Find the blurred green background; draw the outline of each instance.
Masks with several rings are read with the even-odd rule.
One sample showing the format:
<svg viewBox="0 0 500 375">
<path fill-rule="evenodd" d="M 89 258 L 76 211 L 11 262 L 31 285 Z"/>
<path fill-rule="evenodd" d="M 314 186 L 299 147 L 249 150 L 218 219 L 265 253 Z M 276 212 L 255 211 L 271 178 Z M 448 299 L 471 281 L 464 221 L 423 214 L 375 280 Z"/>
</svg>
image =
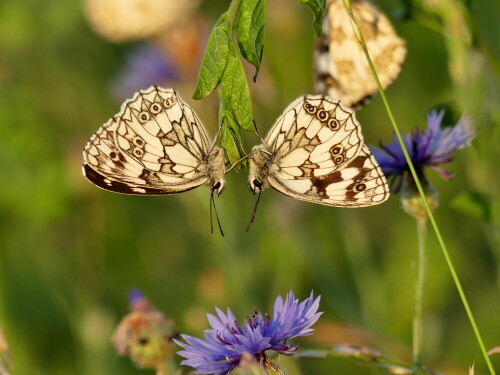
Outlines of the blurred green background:
<svg viewBox="0 0 500 375">
<path fill-rule="evenodd" d="M 111 332 L 128 309 L 127 292 L 138 286 L 160 310 L 176 321 L 178 331 L 198 336 L 207 325 L 204 312 L 229 305 L 242 318 L 256 309 L 270 312 L 276 295 L 292 290 L 302 299 L 312 290 L 323 296 L 321 310 L 325 312 L 314 335 L 299 341 L 302 348 L 325 347 L 334 343 L 353 342 L 367 344 L 400 361 L 411 363 L 411 325 L 413 302 L 413 265 L 416 258 L 416 224 L 401 209 L 398 194 L 386 203 L 372 208 L 340 209 L 312 205 L 288 199 L 271 190 L 264 192 L 255 222 L 249 233 L 244 233 L 255 199 L 246 186 L 246 171 L 229 174 L 226 192 L 216 201 L 226 238 L 209 234 L 209 192 L 205 187 L 170 197 L 120 196 L 96 188 L 81 176 L 82 149 L 93 132 L 117 111 L 135 83 L 140 89 L 156 83 L 174 87 L 197 111 L 212 135 L 217 127 L 217 95 L 195 103 L 192 99 L 200 57 L 211 26 L 230 2 L 210 0 L 158 37 L 116 44 L 92 31 L 81 1 L 50 1 L 22 0 L 0 2 L 0 170 L 0 326 L 5 329 L 16 374 L 122 374 L 153 373 L 148 370 L 137 370 L 127 358 L 117 357 L 110 342 Z M 425 125 L 425 112 L 435 105 L 451 102 L 459 116 L 465 109 L 477 125 L 478 135 L 471 148 L 458 152 L 451 168 L 457 178 L 446 183 L 431 171 L 428 175 L 440 194 L 440 207 L 435 213 L 488 348 L 500 344 L 500 208 L 498 167 L 500 135 L 499 60 L 500 56 L 499 3 L 492 1 L 416 1 L 421 10 L 404 19 L 399 1 L 375 1 L 392 18 L 399 34 L 408 42 L 408 56 L 401 75 L 388 90 L 388 97 L 403 132 Z M 287 105 L 298 96 L 312 91 L 312 49 L 315 42 L 310 11 L 293 0 L 270 0 L 268 6 L 268 22 L 262 71 L 256 84 L 251 83 L 255 120 L 264 133 Z M 425 294 L 424 361 L 445 374 L 464 374 L 474 361 L 477 374 L 487 370 L 438 244 L 430 231 L 428 277 Z M 357 114 L 368 144 L 391 140 L 392 129 L 379 97 Z M 313 361 L 284 359 L 289 375 L 342 373 L 367 374 L 373 371 L 340 359 Z M 155 83 L 154 68 L 130 60 L 154 44 L 171 64 Z M 494 366 L 500 370 L 500 354 L 492 357 Z M 259 141 L 248 135 L 247 148 Z"/>
</svg>

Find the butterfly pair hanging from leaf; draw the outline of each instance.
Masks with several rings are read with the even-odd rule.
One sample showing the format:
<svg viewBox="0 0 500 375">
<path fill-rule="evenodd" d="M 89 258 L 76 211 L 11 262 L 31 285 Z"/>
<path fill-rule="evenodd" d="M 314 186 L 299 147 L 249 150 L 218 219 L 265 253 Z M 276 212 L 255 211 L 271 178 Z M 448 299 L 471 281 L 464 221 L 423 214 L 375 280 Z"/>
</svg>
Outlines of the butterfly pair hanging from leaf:
<svg viewBox="0 0 500 375">
<path fill-rule="evenodd" d="M 225 186 L 225 166 L 224 151 L 215 145 L 216 139 L 211 141 L 205 128 L 192 108 L 183 101 L 174 90 L 153 86 L 136 94 L 124 103 L 119 113 L 102 126 L 90 139 L 83 152 L 84 159 L 83 174 L 92 183 L 103 189 L 118 193 L 140 195 L 166 195 L 186 191 L 205 184 L 212 190 L 211 207 L 214 193 L 221 194 Z M 386 180 L 372 154 L 364 143 L 360 126 L 353 111 L 328 96 L 306 95 L 294 100 L 278 119 L 260 145 L 254 147 L 247 157 L 249 164 L 248 182 L 251 190 L 259 195 L 268 185 L 284 194 L 296 199 L 330 206 L 347 207 L 363 207 L 381 203 L 389 197 L 389 191 Z"/>
</svg>

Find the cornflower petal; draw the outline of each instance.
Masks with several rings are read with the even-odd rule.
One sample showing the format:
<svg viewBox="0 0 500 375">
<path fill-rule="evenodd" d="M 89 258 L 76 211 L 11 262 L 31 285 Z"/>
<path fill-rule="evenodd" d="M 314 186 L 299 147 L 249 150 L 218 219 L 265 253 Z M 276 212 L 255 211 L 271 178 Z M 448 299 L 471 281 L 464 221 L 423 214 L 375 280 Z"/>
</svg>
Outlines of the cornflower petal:
<svg viewBox="0 0 500 375">
<path fill-rule="evenodd" d="M 431 110 L 427 115 L 427 120 L 428 128 L 434 130 L 440 130 L 441 123 L 443 118 L 445 114 L 445 110 L 442 110 L 438 112 L 437 110 Z"/>
<path fill-rule="evenodd" d="M 475 130 L 469 118 L 464 115 L 455 126 L 442 129 L 441 125 L 446 111 L 442 110 L 440 111 L 431 111 L 427 116 L 427 121 L 428 125 L 426 131 L 422 133 L 419 129 L 412 133 L 403 136 L 403 140 L 416 171 L 422 179 L 423 183 L 427 183 L 424 172 L 425 167 L 430 167 L 435 170 L 442 178 L 447 179 L 453 178 L 451 172 L 440 168 L 439 165 L 450 163 L 453 159 L 453 152 L 459 149 L 469 146 L 472 140 L 475 136 Z M 396 135 L 393 135 L 393 142 L 386 145 L 380 143 L 380 150 L 372 146 L 370 148 L 375 158 L 378 162 L 384 174 L 390 179 L 391 189 L 396 185 L 396 193 L 401 187 L 404 175 L 409 175 L 409 168 L 402 149 L 397 139 Z"/>
<path fill-rule="evenodd" d="M 295 337 L 310 335 L 313 331 L 310 327 L 317 321 L 322 313 L 316 313 L 319 307 L 320 297 L 315 298 L 312 292 L 310 297 L 299 304 L 294 298 L 293 292 L 290 291 L 284 304 L 281 299 L 276 302 L 273 318 L 270 323 L 271 328 L 271 332 L 273 336 L 273 344 Z"/>
<path fill-rule="evenodd" d="M 454 128 L 445 133 L 441 141 L 433 152 L 432 161 L 435 164 L 450 162 L 451 160 L 451 153 L 456 150 L 470 146 L 475 136 L 475 130 L 469 118 L 464 114 Z"/>
<path fill-rule="evenodd" d="M 185 335 L 180 335 L 185 342 L 173 340 L 184 349 L 177 353 L 186 359 L 180 363 L 195 368 L 194 374 L 206 374 L 223 375 L 227 374 L 238 365 L 244 353 L 249 353 L 255 356 L 259 363 L 265 363 L 265 350 L 274 350 L 287 355 L 291 355 L 297 350 L 297 346 L 287 344 L 286 340 L 293 337 L 309 335 L 314 331 L 310 328 L 317 320 L 322 313 L 318 313 L 320 297 L 314 298 L 312 291 L 309 298 L 299 303 L 291 290 L 285 300 L 280 296 L 276 299 L 274 307 L 274 317 L 270 318 L 259 312 L 253 313 L 241 326 L 236 320 L 234 315 L 229 308 L 226 313 L 216 307 L 217 316 L 207 313 L 207 318 L 212 328 L 205 330 L 204 340 Z"/>
</svg>

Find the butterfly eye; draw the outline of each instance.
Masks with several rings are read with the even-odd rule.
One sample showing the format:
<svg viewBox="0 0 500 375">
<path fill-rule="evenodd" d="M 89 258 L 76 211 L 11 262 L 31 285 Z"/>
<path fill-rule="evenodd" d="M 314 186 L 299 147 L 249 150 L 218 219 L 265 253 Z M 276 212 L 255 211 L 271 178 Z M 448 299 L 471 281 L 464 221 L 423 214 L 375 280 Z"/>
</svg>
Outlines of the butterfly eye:
<svg viewBox="0 0 500 375">
<path fill-rule="evenodd" d="M 331 117 L 328 121 L 328 125 L 331 129 L 335 130 L 339 128 L 339 123 L 336 119 L 332 118 Z"/>
<path fill-rule="evenodd" d="M 116 161 L 120 160 L 119 159 L 119 155 L 116 152 L 112 151 L 112 153 L 111 151 L 109 155 L 111 159 L 111 160 Z"/>
<path fill-rule="evenodd" d="M 153 103 L 150 107 L 150 111 L 154 114 L 158 114 L 161 110 L 161 106 L 157 103 Z"/>
<path fill-rule="evenodd" d="M 140 148 L 136 147 L 135 149 L 134 147 L 133 154 L 141 159 L 144 154 L 144 150 Z"/>
<path fill-rule="evenodd" d="M 143 179 L 147 179 L 150 175 L 150 171 L 146 169 L 143 169 L 142 173 L 139 176 L 139 178 Z"/>
<path fill-rule="evenodd" d="M 344 148 L 340 145 L 337 145 L 333 147 L 330 151 L 332 155 L 337 156 L 335 155 L 340 155 L 342 153 L 343 149 Z"/>
<path fill-rule="evenodd" d="M 163 104 L 166 109 L 167 107 L 167 109 L 172 107 L 175 103 L 175 99 L 171 97 L 172 98 L 168 98 L 163 101 Z"/>
<path fill-rule="evenodd" d="M 141 123 L 145 123 L 146 122 L 150 119 L 150 115 L 149 112 L 144 111 L 139 114 L 139 119 Z"/>
<path fill-rule="evenodd" d="M 138 136 L 136 136 L 133 140 L 133 142 L 136 146 L 141 147 L 144 145 L 144 140 Z"/>
<path fill-rule="evenodd" d="M 314 115 L 316 112 L 317 108 L 309 103 L 307 102 L 305 102 L 304 107 L 307 113 L 311 115 Z"/>
<path fill-rule="evenodd" d="M 356 185 L 355 187 L 356 191 L 360 192 L 365 190 L 366 189 L 366 185 L 361 183 L 361 184 Z"/>
<path fill-rule="evenodd" d="M 328 113 L 324 110 L 320 110 L 317 112 L 317 116 L 320 121 L 324 121 L 327 120 L 328 116 Z"/>
<path fill-rule="evenodd" d="M 256 179 L 254 179 L 253 183 L 255 187 L 259 188 L 259 190 L 262 186 L 262 182 L 260 180 Z"/>
</svg>

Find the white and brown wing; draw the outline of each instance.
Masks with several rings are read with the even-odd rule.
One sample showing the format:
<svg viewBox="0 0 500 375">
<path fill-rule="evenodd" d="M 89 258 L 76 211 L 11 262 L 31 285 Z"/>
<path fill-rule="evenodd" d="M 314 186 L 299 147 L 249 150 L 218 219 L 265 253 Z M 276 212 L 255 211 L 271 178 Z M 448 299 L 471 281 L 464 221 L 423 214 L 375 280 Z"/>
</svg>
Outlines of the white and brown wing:
<svg viewBox="0 0 500 375">
<path fill-rule="evenodd" d="M 351 109 L 343 106 L 339 101 L 326 96 L 310 95 L 299 98 L 291 104 L 273 126 L 264 140 L 265 145 L 256 146 L 250 161 L 249 183 L 252 190 L 263 189 L 269 185 L 284 194 L 296 199 L 331 206 L 354 207 L 370 206 L 381 203 L 389 197 L 389 191 L 385 177 L 373 156 L 364 143 L 360 126 L 356 119 L 355 114 Z"/>
<path fill-rule="evenodd" d="M 378 91 L 377 86 L 363 52 L 353 30 L 342 0 L 328 0 L 323 21 L 323 34 L 315 52 L 315 92 L 338 98 L 347 106 L 353 108 L 361 107 L 366 101 Z M 364 36 L 368 49 L 381 83 L 384 88 L 391 84 L 399 74 L 406 54 L 406 44 L 396 33 L 388 18 L 367 0 L 352 0 L 353 13 Z"/>
<path fill-rule="evenodd" d="M 344 167 L 327 174 L 307 178 L 291 179 L 286 179 L 273 175 L 268 176 L 268 181 L 271 186 L 282 193 L 296 199 L 329 206 L 348 207 L 362 207 L 375 205 L 384 202 L 390 195 L 388 186 L 385 177 L 373 156 L 366 145 L 363 145 L 360 153 L 346 163 Z"/>
<path fill-rule="evenodd" d="M 352 110 L 343 106 L 339 101 L 329 97 L 317 95 L 308 95 L 297 99 L 287 108 L 272 128 L 264 140 L 274 155 L 274 163 L 279 166 L 278 176 L 286 178 L 321 176 L 332 172 L 341 168 L 359 152 L 363 144 L 361 129 Z"/>
<path fill-rule="evenodd" d="M 139 194 L 154 195 L 171 194 L 191 189 L 208 182 L 209 176 L 208 154 L 210 150 L 210 143 L 206 130 L 192 109 L 171 89 L 165 89 L 154 86 L 145 90 L 141 90 L 123 104 L 120 112 L 100 128 L 91 138 L 83 152 L 84 159 L 83 172 L 84 176 L 100 188 L 123 194 Z M 219 168 L 224 170 L 223 159 Z"/>
</svg>

